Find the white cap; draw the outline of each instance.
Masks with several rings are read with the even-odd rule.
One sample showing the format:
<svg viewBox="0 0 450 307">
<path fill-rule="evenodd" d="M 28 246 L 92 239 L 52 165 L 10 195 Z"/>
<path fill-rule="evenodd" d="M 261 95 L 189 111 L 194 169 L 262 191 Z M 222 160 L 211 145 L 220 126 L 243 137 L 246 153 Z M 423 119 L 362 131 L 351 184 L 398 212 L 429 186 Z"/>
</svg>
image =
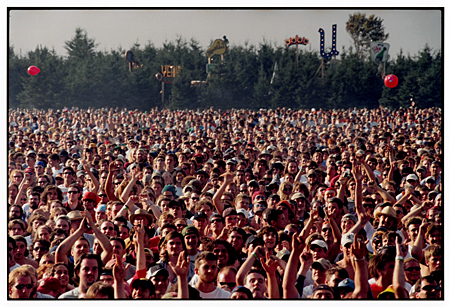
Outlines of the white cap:
<svg viewBox="0 0 450 307">
<path fill-rule="evenodd" d="M 240 213 L 244 214 L 245 218 L 249 219 L 247 218 L 249 218 L 249 214 L 246 210 L 241 208 L 242 209 L 238 209 L 235 211 L 239 214 Z"/>
</svg>

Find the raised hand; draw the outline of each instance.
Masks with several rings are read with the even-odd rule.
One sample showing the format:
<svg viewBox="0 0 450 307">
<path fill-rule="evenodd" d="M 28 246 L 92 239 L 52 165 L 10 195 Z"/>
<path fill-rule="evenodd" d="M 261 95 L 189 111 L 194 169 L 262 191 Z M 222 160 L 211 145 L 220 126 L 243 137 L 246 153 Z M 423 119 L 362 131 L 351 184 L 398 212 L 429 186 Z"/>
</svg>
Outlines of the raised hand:
<svg viewBox="0 0 450 307">
<path fill-rule="evenodd" d="M 304 250 L 300 256 L 300 261 L 304 266 L 310 268 L 313 262 L 313 258 L 311 252 L 307 250 Z"/>
<path fill-rule="evenodd" d="M 358 237 L 356 235 L 353 244 L 352 242 L 351 249 L 351 254 L 358 259 L 365 257 L 367 251 L 366 247 L 366 243 L 367 245 L 368 241 L 363 241 L 362 237 Z"/>
<path fill-rule="evenodd" d="M 397 235 L 395 243 L 396 247 L 396 255 L 401 257 L 404 258 L 406 257 L 408 250 L 405 244 L 399 243 L 399 238 Z"/>
<path fill-rule="evenodd" d="M 222 177 L 224 178 L 226 183 L 229 183 L 233 181 L 234 175 L 233 173 L 228 172 L 226 173 L 225 173 L 219 176 Z"/>
<path fill-rule="evenodd" d="M 292 251 L 300 251 L 304 249 L 305 245 L 305 244 L 304 240 L 300 234 L 301 233 L 299 233 L 292 236 Z"/>
<path fill-rule="evenodd" d="M 266 260 L 265 262 L 263 257 L 260 257 L 260 261 L 261 265 L 268 275 L 275 274 L 275 272 L 277 269 L 279 265 L 279 263 L 271 257 L 275 257 L 269 255 L 269 252 L 266 252 Z"/>
<path fill-rule="evenodd" d="M 354 167 L 353 165 L 352 171 L 351 169 L 352 174 L 356 181 L 360 181 L 359 182 L 363 180 L 364 176 L 361 169 L 361 165 L 355 165 Z"/>
<path fill-rule="evenodd" d="M 318 208 L 311 208 L 310 215 L 310 216 L 313 220 L 317 220 L 319 217 L 319 212 Z"/>
<path fill-rule="evenodd" d="M 114 172 L 118 170 L 119 169 L 116 164 L 116 162 L 113 162 L 109 164 L 109 172 L 113 173 Z"/>
<path fill-rule="evenodd" d="M 84 217 L 82 220 L 78 229 L 82 230 L 84 234 L 85 233 L 88 232 L 90 228 L 89 225 L 87 217 Z"/>
<path fill-rule="evenodd" d="M 135 244 L 139 244 L 140 243 L 143 247 L 144 242 L 145 232 L 143 222 L 142 220 L 136 222 L 139 224 L 135 225 L 134 224 L 136 235 L 137 236 L 134 236 L 133 240 Z"/>
<path fill-rule="evenodd" d="M 186 251 L 182 251 L 179 255 L 178 259 L 177 264 L 175 264 L 170 261 L 169 260 L 169 265 L 170 265 L 174 273 L 178 276 L 183 277 L 187 276 L 189 269 L 190 264 L 190 260 L 188 256 L 186 260 L 185 257 Z"/>
<path fill-rule="evenodd" d="M 118 255 L 114 254 L 112 256 L 115 261 L 114 265 L 113 266 L 113 275 L 115 280 L 119 282 L 125 280 L 127 274 L 131 264 L 126 264 L 128 265 L 124 266 L 123 261 Z"/>
</svg>

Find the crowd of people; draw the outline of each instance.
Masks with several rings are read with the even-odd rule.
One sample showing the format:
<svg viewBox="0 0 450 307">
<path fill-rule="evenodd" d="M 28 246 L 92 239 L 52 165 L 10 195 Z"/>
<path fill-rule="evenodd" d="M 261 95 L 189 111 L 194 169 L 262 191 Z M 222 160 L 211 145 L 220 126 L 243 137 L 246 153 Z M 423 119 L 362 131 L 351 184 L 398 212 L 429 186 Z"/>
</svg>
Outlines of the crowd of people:
<svg viewBox="0 0 450 307">
<path fill-rule="evenodd" d="M 390 110 L 380 107 L 376 109 L 291 110 L 287 108 L 251 110 L 159 110 L 155 108 L 148 112 L 104 108 L 83 110 L 74 108 L 60 110 L 10 109 L 8 127 L 8 292 L 11 299 L 296 299 L 443 299 L 442 219 L 442 113 L 440 108 L 404 108 Z"/>
</svg>

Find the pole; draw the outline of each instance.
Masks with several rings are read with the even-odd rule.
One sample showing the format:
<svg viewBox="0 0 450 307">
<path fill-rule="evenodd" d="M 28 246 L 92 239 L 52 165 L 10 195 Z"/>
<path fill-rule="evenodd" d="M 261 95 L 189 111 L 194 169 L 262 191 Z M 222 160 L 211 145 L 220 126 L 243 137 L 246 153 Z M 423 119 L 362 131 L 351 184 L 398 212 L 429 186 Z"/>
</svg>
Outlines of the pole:
<svg viewBox="0 0 450 307">
<path fill-rule="evenodd" d="M 162 103 L 164 106 L 164 84 L 165 84 L 164 80 L 161 82 L 162 86 Z"/>
<path fill-rule="evenodd" d="M 296 45 L 296 63 L 298 69 L 298 42 Z"/>
<path fill-rule="evenodd" d="M 321 62 L 322 70 L 322 78 L 324 78 L 324 59 L 322 56 L 322 64 Z"/>
</svg>

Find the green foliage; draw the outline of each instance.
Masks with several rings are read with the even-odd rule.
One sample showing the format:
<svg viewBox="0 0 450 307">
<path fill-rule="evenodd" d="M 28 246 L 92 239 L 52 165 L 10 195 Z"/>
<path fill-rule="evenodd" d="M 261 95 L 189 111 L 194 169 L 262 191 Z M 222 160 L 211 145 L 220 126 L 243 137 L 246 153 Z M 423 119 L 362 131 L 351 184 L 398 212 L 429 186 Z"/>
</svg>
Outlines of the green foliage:
<svg viewBox="0 0 450 307">
<path fill-rule="evenodd" d="M 9 95 L 9 107 L 16 108 L 60 109 L 73 106 L 84 108 L 114 107 L 147 110 L 157 107 L 176 109 L 204 109 L 213 106 L 217 109 L 245 108 L 252 109 L 285 107 L 296 108 L 337 108 L 360 107 L 375 108 L 380 104 L 388 108 L 409 107 L 412 94 L 418 107 L 441 106 L 441 52 L 432 51 L 427 45 L 414 56 L 405 56 L 401 51 L 396 60 L 386 63 L 386 74 L 393 73 L 399 78 L 399 85 L 393 89 L 385 88 L 381 75 L 375 64 L 361 57 L 357 47 L 343 48 L 339 60 L 333 59 L 324 61 L 324 78 L 321 77 L 321 58 L 317 52 L 306 51 L 300 46 L 297 57 L 296 47 L 274 47 L 265 41 L 258 46 L 249 45 L 229 47 L 222 60 L 220 55 L 213 56 L 212 63 L 218 64 L 208 77 L 205 69 L 208 59 L 197 41 L 192 38 L 188 41 L 180 37 L 173 42 L 165 42 L 161 48 L 157 48 L 149 41 L 143 47 L 137 42 L 130 48 L 138 65 L 130 73 L 123 49 L 100 52 L 95 51 L 97 44 L 82 29 L 76 29 L 73 37 L 65 43 L 68 56 L 62 57 L 45 47 L 36 49 L 22 57 L 15 54 L 13 45 L 9 47 L 8 61 Z M 164 85 L 165 102 L 162 102 L 162 84 L 154 78 L 163 65 L 181 66 L 177 77 L 166 81 L 173 81 Z M 37 76 L 30 76 L 26 71 L 31 64 L 39 67 L 41 71 Z M 191 86 L 191 80 L 208 81 L 205 86 Z M 271 82 L 276 61 L 278 65 L 277 77 Z"/>
<path fill-rule="evenodd" d="M 385 28 L 383 25 L 383 20 L 379 17 L 374 16 L 376 15 L 371 15 L 367 18 L 365 13 L 363 14 L 358 12 L 351 15 L 349 15 L 349 19 L 346 23 L 346 30 L 352 38 L 355 48 L 356 53 L 362 58 L 368 58 L 370 55 L 370 43 L 373 41 L 377 41 L 381 42 L 386 41 L 390 34 L 385 34 Z"/>
</svg>

